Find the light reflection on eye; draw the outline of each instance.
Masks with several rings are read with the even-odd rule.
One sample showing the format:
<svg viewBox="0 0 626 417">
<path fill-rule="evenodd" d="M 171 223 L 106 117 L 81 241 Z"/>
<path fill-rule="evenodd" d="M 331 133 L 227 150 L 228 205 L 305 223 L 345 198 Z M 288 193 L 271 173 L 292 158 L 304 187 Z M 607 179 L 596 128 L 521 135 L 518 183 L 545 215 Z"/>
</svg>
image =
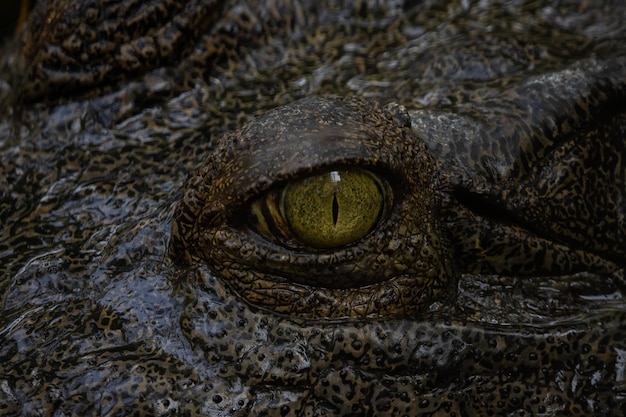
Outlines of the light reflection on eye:
<svg viewBox="0 0 626 417">
<path fill-rule="evenodd" d="M 391 203 L 391 189 L 386 181 L 372 172 L 360 169 L 340 169 L 330 171 L 289 182 L 281 189 L 271 191 L 254 202 L 251 207 L 251 225 L 258 233 L 278 240 L 295 241 L 302 245 L 317 249 L 326 249 L 344 246 L 361 239 L 371 231 Z"/>
</svg>

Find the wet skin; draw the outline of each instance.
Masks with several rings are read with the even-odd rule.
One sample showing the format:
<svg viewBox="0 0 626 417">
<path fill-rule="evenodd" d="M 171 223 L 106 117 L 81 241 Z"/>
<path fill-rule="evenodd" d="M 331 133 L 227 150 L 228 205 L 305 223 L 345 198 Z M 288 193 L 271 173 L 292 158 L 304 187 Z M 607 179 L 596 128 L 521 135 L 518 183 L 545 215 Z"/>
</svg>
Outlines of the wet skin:
<svg viewBox="0 0 626 417">
<path fill-rule="evenodd" d="M 10 43 L 4 48 L 2 98 L 1 240 L 0 407 L 3 415 L 340 415 L 344 416 L 623 415 L 626 390 L 626 310 L 622 296 L 626 250 L 626 149 L 624 6 L 620 4 L 448 4 L 392 6 L 338 5 L 325 9 L 310 3 L 168 3 L 78 4 L 62 2 L 36 6 L 20 37 L 23 44 Z M 337 230 L 366 209 L 351 210 L 355 200 L 374 211 L 343 231 L 315 234 L 319 230 Z M 346 187 L 328 183 L 339 175 Z"/>
</svg>

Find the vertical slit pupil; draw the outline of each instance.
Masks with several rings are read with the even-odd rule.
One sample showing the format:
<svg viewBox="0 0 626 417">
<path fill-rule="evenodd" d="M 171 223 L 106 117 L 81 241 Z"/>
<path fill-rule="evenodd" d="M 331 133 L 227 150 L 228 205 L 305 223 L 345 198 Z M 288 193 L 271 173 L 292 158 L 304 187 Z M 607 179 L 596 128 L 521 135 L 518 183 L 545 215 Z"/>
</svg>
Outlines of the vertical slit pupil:
<svg viewBox="0 0 626 417">
<path fill-rule="evenodd" d="M 332 210 L 333 220 L 333 224 L 335 227 L 338 219 L 338 202 L 336 197 L 336 193 L 334 193 L 333 196 Z"/>
</svg>

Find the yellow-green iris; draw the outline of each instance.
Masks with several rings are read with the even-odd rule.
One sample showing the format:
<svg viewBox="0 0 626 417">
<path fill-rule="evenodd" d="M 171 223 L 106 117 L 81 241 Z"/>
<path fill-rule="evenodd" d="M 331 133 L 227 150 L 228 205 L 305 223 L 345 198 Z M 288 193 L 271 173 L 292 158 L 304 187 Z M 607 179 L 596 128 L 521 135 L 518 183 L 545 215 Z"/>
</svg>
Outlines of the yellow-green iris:
<svg viewBox="0 0 626 417">
<path fill-rule="evenodd" d="M 284 187 L 280 199 L 280 208 L 283 218 L 299 241 L 314 248 L 329 248 L 342 246 L 360 239 L 371 230 L 379 218 L 385 204 L 384 188 L 380 180 L 373 174 L 365 170 L 354 169 L 332 171 L 290 182 Z"/>
</svg>

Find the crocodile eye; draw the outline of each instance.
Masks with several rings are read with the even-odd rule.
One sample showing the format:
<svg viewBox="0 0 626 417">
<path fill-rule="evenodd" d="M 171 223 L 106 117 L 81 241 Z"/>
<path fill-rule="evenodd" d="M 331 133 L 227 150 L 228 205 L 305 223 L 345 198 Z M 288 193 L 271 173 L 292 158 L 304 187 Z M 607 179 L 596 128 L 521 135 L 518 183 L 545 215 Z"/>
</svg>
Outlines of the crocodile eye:
<svg viewBox="0 0 626 417">
<path fill-rule="evenodd" d="M 343 246 L 359 240 L 370 232 L 391 202 L 391 191 L 387 182 L 382 178 L 369 171 L 358 169 L 343 169 L 330 171 L 289 182 L 283 188 L 270 193 L 254 202 L 251 208 L 253 228 L 263 235 L 272 236 L 281 240 L 294 241 L 306 246 L 318 249 L 327 249 Z"/>
<path fill-rule="evenodd" d="M 380 317 L 416 317 L 434 307 L 449 303 L 456 295 L 457 277 L 447 250 L 447 241 L 437 213 L 439 205 L 435 176 L 437 164 L 423 140 L 416 136 L 411 126 L 409 113 L 402 106 L 392 105 L 382 108 L 376 103 L 357 98 L 322 98 L 311 96 L 269 112 L 219 139 L 203 166 L 186 181 L 183 197 L 175 211 L 170 242 L 170 257 L 188 265 L 206 264 L 208 269 L 199 268 L 197 275 L 205 289 L 213 291 L 212 276 L 226 280 L 234 292 L 253 305 L 280 313 L 306 318 Z"/>
</svg>

